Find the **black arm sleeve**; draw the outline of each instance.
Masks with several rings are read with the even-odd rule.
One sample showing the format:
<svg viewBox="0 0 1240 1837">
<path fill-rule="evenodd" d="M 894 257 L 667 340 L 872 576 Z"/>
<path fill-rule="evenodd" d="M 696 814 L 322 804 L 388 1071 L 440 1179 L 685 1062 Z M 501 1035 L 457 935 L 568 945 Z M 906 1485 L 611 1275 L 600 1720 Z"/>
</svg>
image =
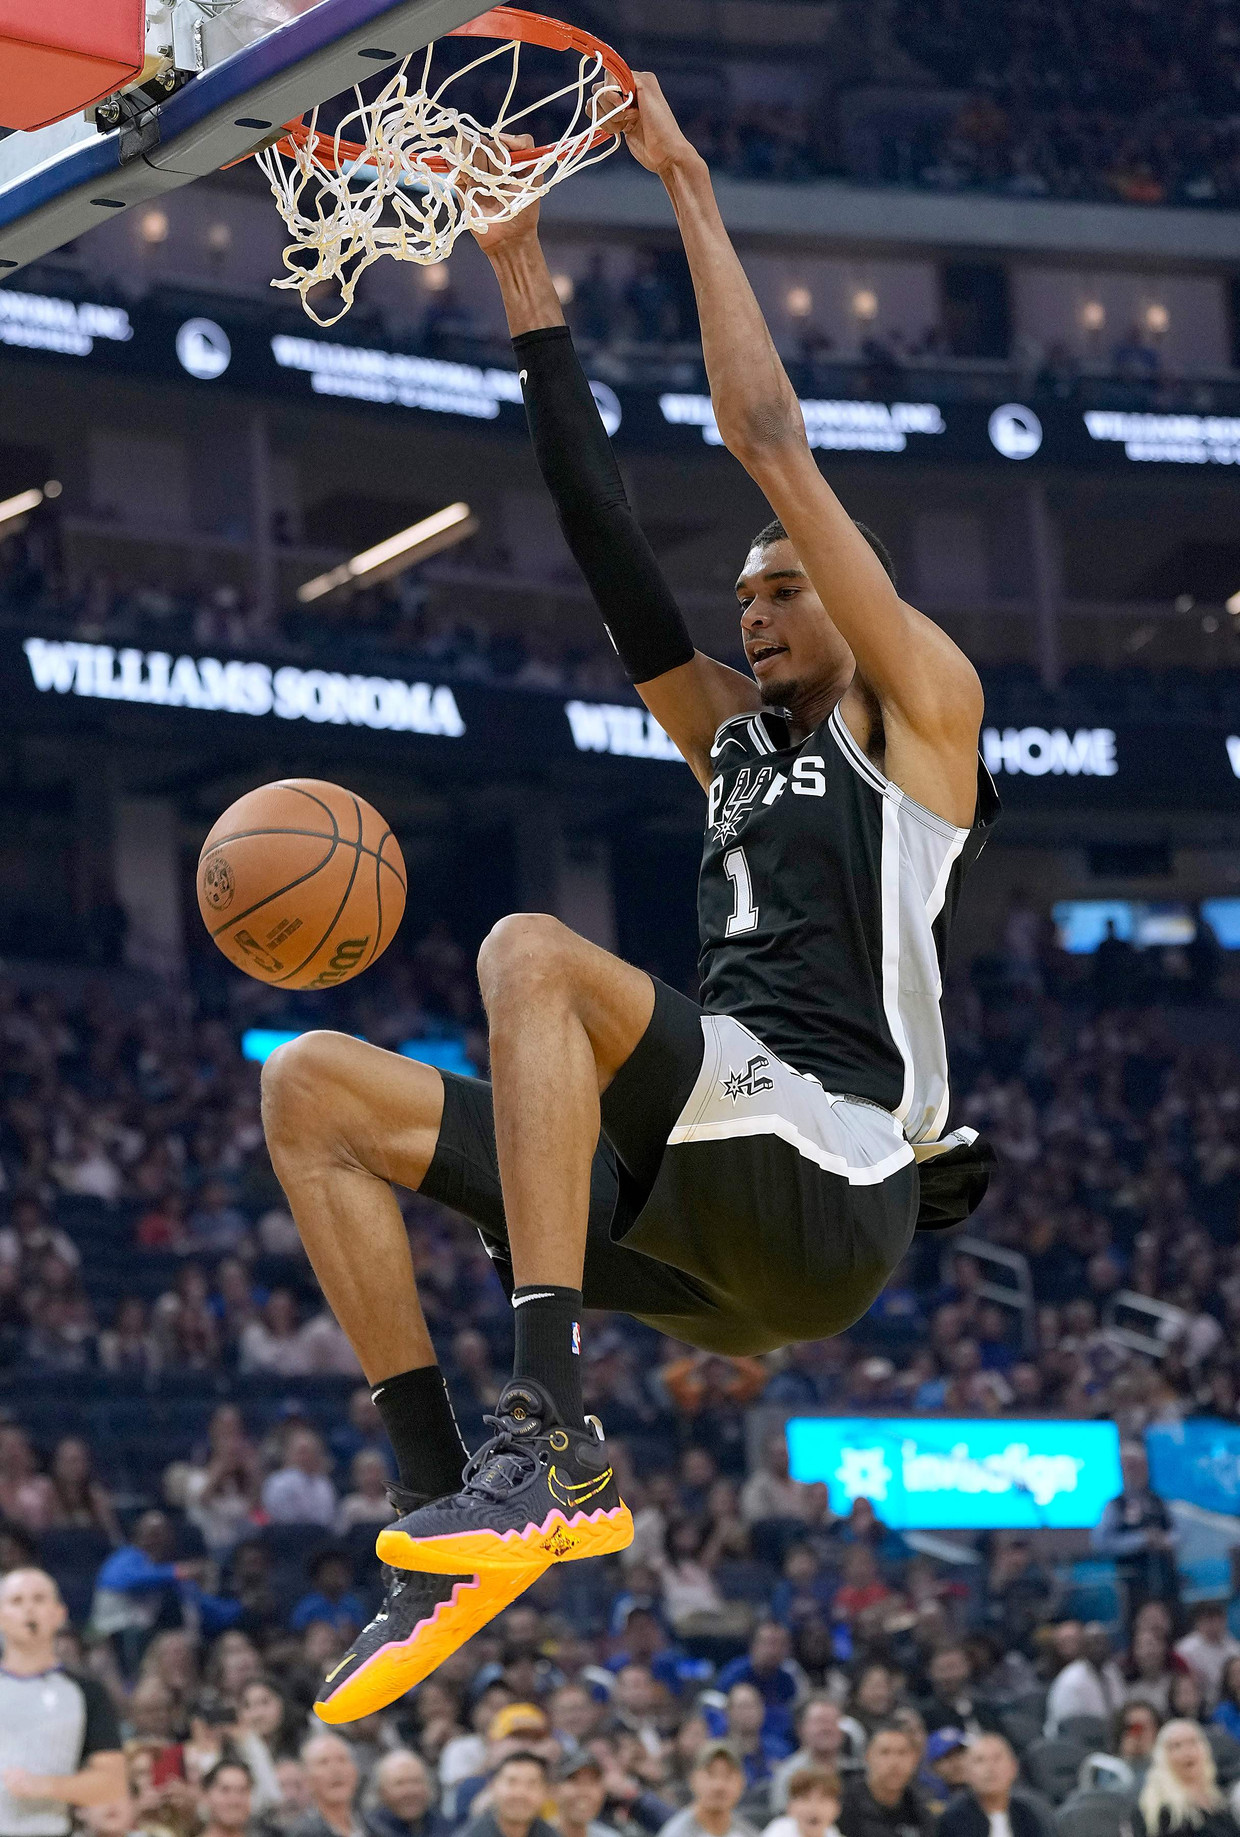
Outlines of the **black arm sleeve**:
<svg viewBox="0 0 1240 1837">
<path fill-rule="evenodd" d="M 550 327 L 518 335 L 513 340 L 536 461 L 553 498 L 562 529 L 600 611 L 609 636 L 633 683 L 647 682 L 691 660 L 695 651 L 681 612 L 629 504 L 612 448 L 566 327 Z"/>
</svg>

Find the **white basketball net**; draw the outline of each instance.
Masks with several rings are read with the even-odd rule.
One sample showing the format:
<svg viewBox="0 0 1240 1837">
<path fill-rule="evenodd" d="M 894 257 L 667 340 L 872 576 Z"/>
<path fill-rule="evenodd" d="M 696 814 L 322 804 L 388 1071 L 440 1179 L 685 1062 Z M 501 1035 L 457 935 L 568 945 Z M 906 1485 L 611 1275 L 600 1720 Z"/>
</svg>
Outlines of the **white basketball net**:
<svg viewBox="0 0 1240 1837">
<path fill-rule="evenodd" d="M 429 266 L 445 259 L 461 233 L 490 221 L 510 219 L 563 178 L 606 157 L 619 143 L 618 133 L 596 147 L 593 138 L 631 104 L 632 94 L 619 92 L 599 53 L 579 53 L 576 77 L 537 102 L 510 112 L 519 77 L 521 42 L 500 43 L 430 89 L 433 42 L 421 56 L 420 82 L 411 88 L 408 57 L 372 103 L 355 90 L 357 104 L 331 136 L 318 134 L 315 109 L 303 143 L 286 152 L 287 143 L 267 147 L 257 155 L 292 241 L 282 256 L 289 273 L 271 285 L 300 292 L 305 311 L 321 325 L 332 325 L 350 309 L 361 273 L 384 254 Z M 512 59 L 508 87 L 495 122 L 486 127 L 445 100 L 445 91 L 471 71 L 506 55 Z M 570 118 L 562 133 L 534 159 L 506 148 L 498 139 L 532 113 L 567 98 Z M 319 313 L 308 294 L 324 280 L 339 283 L 341 301 L 330 315 Z M 352 157 L 339 153 L 342 142 L 362 148 Z"/>
</svg>

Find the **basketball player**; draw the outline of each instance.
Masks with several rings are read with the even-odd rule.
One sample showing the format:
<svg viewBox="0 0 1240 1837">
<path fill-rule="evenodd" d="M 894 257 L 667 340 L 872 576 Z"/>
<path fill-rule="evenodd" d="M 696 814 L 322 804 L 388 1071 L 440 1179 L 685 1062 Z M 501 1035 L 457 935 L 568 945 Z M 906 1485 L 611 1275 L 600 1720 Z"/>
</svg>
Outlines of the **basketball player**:
<svg viewBox="0 0 1240 1837">
<path fill-rule="evenodd" d="M 976 749 L 983 701 L 976 673 L 948 636 L 899 598 L 882 545 L 852 521 L 816 467 L 794 394 L 718 214 L 705 165 L 682 135 L 652 77 L 625 125 L 631 151 L 667 184 L 694 277 L 713 402 L 722 437 L 765 493 L 777 517 L 752 540 L 736 581 L 748 676 L 698 653 L 632 513 L 538 243 L 536 206 L 480 237 L 504 295 L 538 462 L 616 648 L 646 705 L 674 739 L 705 792 L 705 841 L 699 891 L 700 1005 L 537 913 L 509 916 L 484 941 L 477 968 L 490 1028 L 492 1084 L 441 1073 L 337 1034 L 307 1034 L 270 1058 L 263 1078 L 268 1145 L 317 1274 L 362 1363 L 399 1458 L 402 1514 L 376 1544 L 392 1571 L 388 1604 L 320 1693 L 319 1712 L 337 1720 L 376 1706 L 457 1643 L 456 1602 L 492 1595 L 498 1609 L 549 1563 L 624 1548 L 633 1533 L 597 1424 L 582 1417 L 582 1307 L 624 1310 L 667 1334 L 718 1353 L 754 1353 L 843 1330 L 867 1310 L 921 1226 L 959 1221 L 984 1193 L 990 1154 L 969 1130 L 944 1137 L 950 1097 L 940 1001 L 942 957 L 962 878 L 998 805 Z M 415 1293 L 407 1241 L 389 1181 L 420 1190 L 474 1220 L 511 1295 L 515 1318 L 515 1372 L 491 1419 L 496 1435 L 467 1465 Z"/>
</svg>

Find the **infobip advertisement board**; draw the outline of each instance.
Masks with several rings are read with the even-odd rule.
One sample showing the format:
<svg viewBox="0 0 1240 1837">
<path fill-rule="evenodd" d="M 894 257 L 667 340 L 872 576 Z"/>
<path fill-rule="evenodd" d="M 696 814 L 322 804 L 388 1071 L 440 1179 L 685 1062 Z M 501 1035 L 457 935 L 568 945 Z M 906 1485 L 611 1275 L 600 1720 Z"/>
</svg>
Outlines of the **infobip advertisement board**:
<svg viewBox="0 0 1240 1837">
<path fill-rule="evenodd" d="M 800 1482 L 826 1482 L 832 1510 L 845 1515 L 859 1496 L 869 1499 L 884 1522 L 894 1530 L 999 1529 L 1089 1529 L 1097 1524 L 1107 1503 L 1122 1491 L 1118 1430 L 1113 1422 L 1013 1419 L 989 1419 L 792 1417 L 786 1423 L 791 1475 Z"/>
</svg>

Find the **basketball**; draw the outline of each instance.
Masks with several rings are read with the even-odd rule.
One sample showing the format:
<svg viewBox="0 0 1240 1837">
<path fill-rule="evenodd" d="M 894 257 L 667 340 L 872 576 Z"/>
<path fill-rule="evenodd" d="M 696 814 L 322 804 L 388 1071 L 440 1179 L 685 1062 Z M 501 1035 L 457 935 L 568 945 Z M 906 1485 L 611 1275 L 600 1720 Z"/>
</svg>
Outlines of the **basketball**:
<svg viewBox="0 0 1240 1837">
<path fill-rule="evenodd" d="M 399 927 L 405 907 L 406 875 L 402 854 L 391 829 L 371 805 L 339 785 L 312 779 L 286 779 L 263 785 L 243 795 L 220 816 L 202 846 L 197 875 L 198 907 L 211 938 L 233 965 L 260 981 L 297 991 L 331 988 L 358 975 L 381 955 Z"/>
</svg>

